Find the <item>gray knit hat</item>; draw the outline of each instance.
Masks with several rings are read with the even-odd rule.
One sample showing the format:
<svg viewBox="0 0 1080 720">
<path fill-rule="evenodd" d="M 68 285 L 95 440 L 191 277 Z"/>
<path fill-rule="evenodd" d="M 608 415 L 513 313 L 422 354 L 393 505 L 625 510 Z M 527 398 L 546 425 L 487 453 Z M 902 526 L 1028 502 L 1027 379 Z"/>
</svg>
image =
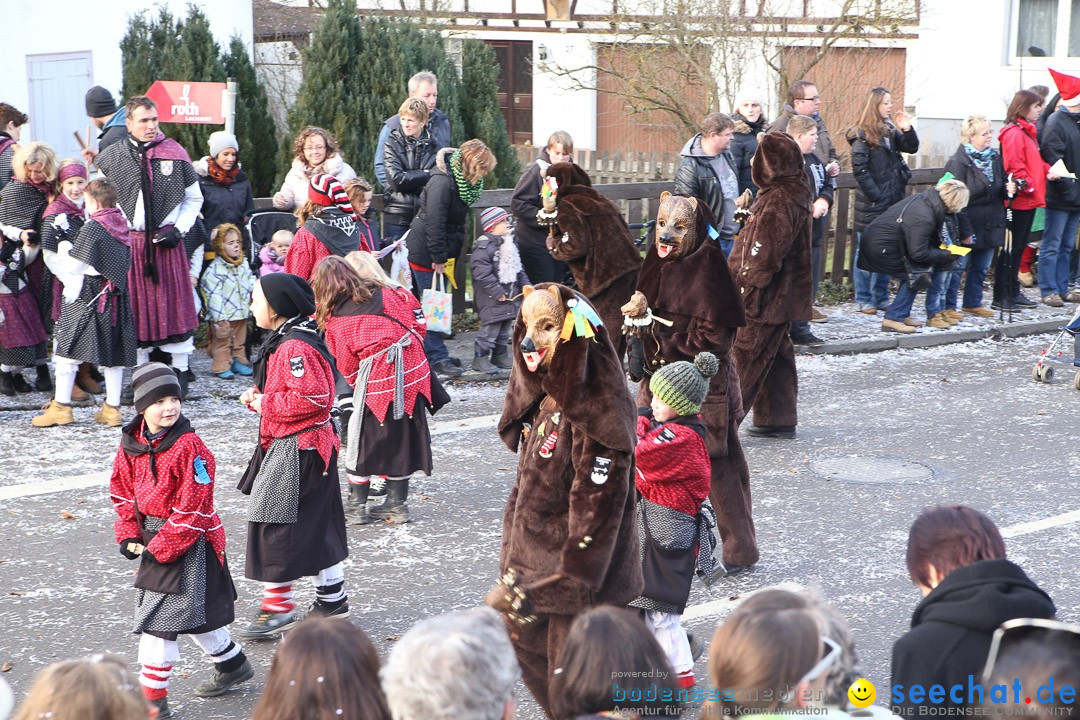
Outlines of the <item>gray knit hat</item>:
<svg viewBox="0 0 1080 720">
<path fill-rule="evenodd" d="M 84 99 L 86 112 L 89 117 L 95 118 L 108 116 L 114 114 L 118 110 L 118 106 L 112 95 L 108 90 L 101 86 L 94 86 L 87 91 Z"/>
<path fill-rule="evenodd" d="M 161 363 L 155 362 L 149 362 L 134 369 L 132 377 L 132 387 L 134 395 L 134 405 L 137 412 L 141 415 L 151 405 L 164 398 L 173 396 L 181 398 L 181 389 L 179 380 L 172 368 Z"/>
<path fill-rule="evenodd" d="M 217 131 L 209 135 L 208 142 L 210 157 L 215 158 L 225 149 L 231 148 L 238 152 L 239 148 L 238 142 L 234 134 L 223 131 Z"/>
<path fill-rule="evenodd" d="M 700 352 L 695 358 L 693 363 L 681 361 L 664 366 L 654 373 L 649 384 L 650 391 L 660 400 L 670 407 L 680 416 L 698 413 L 707 393 L 710 379 L 718 372 L 720 363 L 714 354 L 707 352 Z"/>
</svg>

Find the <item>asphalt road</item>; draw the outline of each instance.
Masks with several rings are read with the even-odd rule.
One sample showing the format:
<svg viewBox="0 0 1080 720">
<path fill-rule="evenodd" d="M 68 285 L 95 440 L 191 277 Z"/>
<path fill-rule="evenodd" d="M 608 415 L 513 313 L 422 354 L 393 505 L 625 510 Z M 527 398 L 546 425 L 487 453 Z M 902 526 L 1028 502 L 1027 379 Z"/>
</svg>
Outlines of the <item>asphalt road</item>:
<svg viewBox="0 0 1080 720">
<path fill-rule="evenodd" d="M 1080 620 L 1076 559 L 1080 551 L 1080 495 L 1077 399 L 1070 368 L 1061 365 L 1057 384 L 1033 384 L 1030 370 L 1046 336 L 848 357 L 800 357 L 801 422 L 796 440 L 743 439 L 753 474 L 754 512 L 763 559 L 753 571 L 707 590 L 696 584 L 684 624 L 700 637 L 709 638 L 718 621 L 747 593 L 774 586 L 814 588 L 838 607 L 851 624 L 867 677 L 881 687 L 888 683 L 890 645 L 905 629 L 920 595 L 907 578 L 903 560 L 908 524 L 926 504 L 962 502 L 984 511 L 1005 530 L 1009 555 L 1055 598 L 1062 619 Z M 40 431 L 29 427 L 30 411 L 0 411 L 0 665 L 18 694 L 26 691 L 35 673 L 51 661 L 112 650 L 134 660 L 138 638 L 130 633 L 133 565 L 122 559 L 113 541 L 106 478 L 119 433 L 89 423 L 90 409 L 76 409 L 77 425 Z M 347 581 L 354 621 L 371 636 L 382 656 L 417 619 L 478 604 L 496 577 L 501 510 L 514 478 L 515 457 L 503 447 L 493 429 L 505 388 L 496 383 L 452 387 L 454 402 L 435 419 L 435 476 L 418 481 L 410 503 L 415 521 L 409 525 L 351 528 Z M 206 398 L 186 404 L 185 411 L 218 458 L 217 505 L 228 531 L 232 569 L 243 568 L 245 498 L 234 489 L 254 443 L 255 419 L 233 400 L 243 385 L 203 378 L 195 387 Z M 258 672 L 255 681 L 221 699 L 197 700 L 190 690 L 211 671 L 192 642 L 181 639 L 182 658 L 172 679 L 171 704 L 187 718 L 247 718 L 260 692 L 275 648 L 273 643 L 247 644 Z M 238 577 L 238 619 L 253 617 L 258 605 L 258 585 Z M 524 691 L 518 717 L 542 716 Z M 297 594 L 306 605 L 313 591 L 302 581 Z M 702 659 L 697 669 L 700 681 L 708 676 Z"/>
</svg>

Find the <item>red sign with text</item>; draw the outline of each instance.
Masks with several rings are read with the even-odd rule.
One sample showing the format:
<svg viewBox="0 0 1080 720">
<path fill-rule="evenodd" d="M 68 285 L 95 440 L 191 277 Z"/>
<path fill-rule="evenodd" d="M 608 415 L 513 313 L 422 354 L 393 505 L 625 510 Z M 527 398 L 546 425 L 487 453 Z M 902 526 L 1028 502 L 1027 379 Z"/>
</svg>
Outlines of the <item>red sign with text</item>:
<svg viewBox="0 0 1080 720">
<path fill-rule="evenodd" d="M 224 124 L 225 120 L 223 112 L 223 96 L 227 83 L 219 82 L 155 81 L 145 94 L 157 104 L 160 123 Z"/>
</svg>

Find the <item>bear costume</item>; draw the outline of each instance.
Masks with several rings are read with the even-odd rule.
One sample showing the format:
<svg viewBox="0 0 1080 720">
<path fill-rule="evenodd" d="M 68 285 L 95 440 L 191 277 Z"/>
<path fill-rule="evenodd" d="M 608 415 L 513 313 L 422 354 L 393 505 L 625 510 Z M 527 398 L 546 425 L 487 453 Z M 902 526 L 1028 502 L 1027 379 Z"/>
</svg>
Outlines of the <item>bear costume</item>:
<svg viewBox="0 0 1080 720">
<path fill-rule="evenodd" d="M 609 336 L 621 358 L 625 350 L 625 341 L 619 330 L 622 322 L 621 305 L 626 302 L 634 291 L 642 261 L 627 224 L 617 206 L 594 189 L 588 174 L 575 163 L 556 163 L 545 171 L 545 178 L 554 178 L 558 183 L 553 233 L 547 241 L 549 251 L 555 259 L 567 263 L 579 291 L 589 299 L 609 332 Z"/>
<path fill-rule="evenodd" d="M 734 351 L 744 409 L 754 409 L 752 435 L 768 437 L 794 437 L 797 420 L 797 373 L 793 346 L 789 336 L 790 321 L 810 321 L 812 308 L 811 221 L 813 197 L 805 176 L 801 151 L 792 138 L 780 132 L 769 132 L 762 138 L 752 163 L 752 177 L 759 190 L 750 209 L 750 215 L 734 244 L 729 263 L 740 289 L 747 318 L 747 325 L 739 330 Z"/>
<path fill-rule="evenodd" d="M 631 361 L 631 379 L 642 379 L 637 398 L 638 407 L 649 407 L 652 395 L 649 389 L 649 376 L 663 365 L 678 361 L 693 362 L 698 352 L 713 352 L 722 366 L 712 378 L 701 411 L 711 465 L 710 501 L 718 516 L 718 529 L 723 545 L 723 561 L 730 573 L 754 564 L 759 558 L 752 515 L 749 470 L 738 435 L 738 424 L 744 416 L 738 377 L 730 356 L 738 328 L 746 323 L 738 292 L 718 243 L 709 237 L 713 223 L 710 208 L 696 199 L 664 192 L 662 196 L 657 221 L 657 241 L 650 246 L 643 265 L 637 288 L 656 317 L 641 338 L 643 363 Z"/>
<path fill-rule="evenodd" d="M 500 565 L 503 580 L 489 594 L 488 603 L 507 614 L 508 629 L 527 686 L 549 716 L 548 688 L 572 621 L 577 614 L 602 604 L 624 606 L 640 595 L 643 586 L 636 520 L 636 493 L 634 480 L 635 412 L 619 359 L 603 325 L 597 326 L 595 312 L 581 295 L 562 285 L 547 283 L 527 287 L 513 335 L 513 368 L 498 429 L 505 444 L 519 455 L 517 478 L 504 512 Z M 523 624 L 491 598 L 505 593 L 507 572 L 517 575 L 536 619 Z"/>
</svg>

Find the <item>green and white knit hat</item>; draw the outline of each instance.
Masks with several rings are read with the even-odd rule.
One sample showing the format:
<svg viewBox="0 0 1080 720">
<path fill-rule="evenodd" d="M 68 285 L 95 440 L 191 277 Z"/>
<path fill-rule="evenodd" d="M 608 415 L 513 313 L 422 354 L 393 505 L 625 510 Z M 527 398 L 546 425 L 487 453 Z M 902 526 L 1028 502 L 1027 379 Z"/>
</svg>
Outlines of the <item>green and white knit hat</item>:
<svg viewBox="0 0 1080 720">
<path fill-rule="evenodd" d="M 698 413 L 708 390 L 710 379 L 719 371 L 720 363 L 716 356 L 709 352 L 701 352 L 695 358 L 693 363 L 681 361 L 666 365 L 654 373 L 649 384 L 650 391 L 660 400 L 669 406 L 680 416 Z"/>
</svg>

